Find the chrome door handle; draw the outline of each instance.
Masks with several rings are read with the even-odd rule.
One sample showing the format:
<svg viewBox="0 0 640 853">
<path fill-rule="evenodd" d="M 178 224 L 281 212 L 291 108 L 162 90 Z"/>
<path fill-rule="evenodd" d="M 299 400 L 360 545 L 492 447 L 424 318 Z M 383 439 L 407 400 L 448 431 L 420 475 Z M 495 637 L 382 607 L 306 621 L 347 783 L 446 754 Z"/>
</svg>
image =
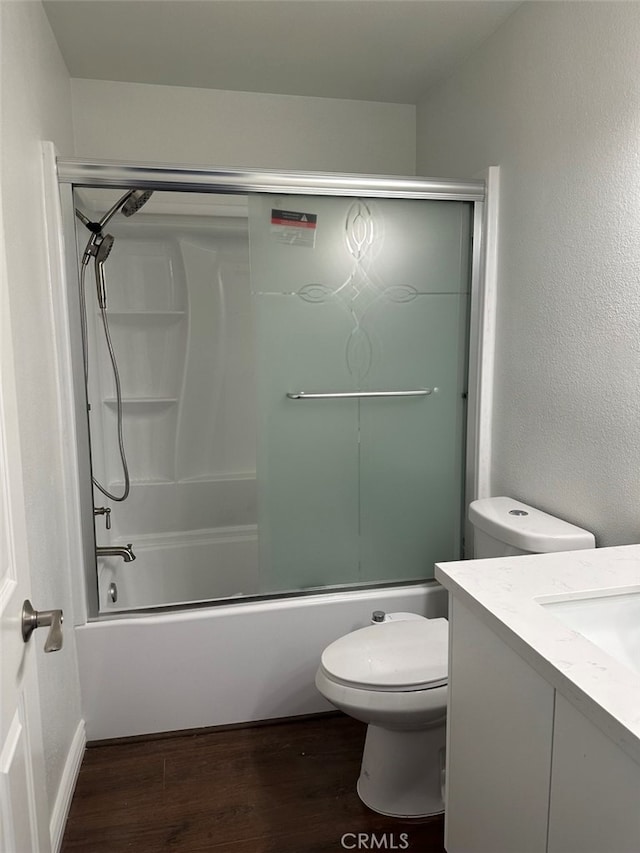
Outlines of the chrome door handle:
<svg viewBox="0 0 640 853">
<path fill-rule="evenodd" d="M 45 653 L 61 650 L 63 643 L 62 628 L 63 618 L 63 610 L 35 611 L 30 602 L 27 598 L 23 604 L 21 624 L 22 626 L 22 636 L 25 643 L 29 641 L 31 635 L 36 628 L 43 627 L 50 627 L 44 648 Z"/>
</svg>

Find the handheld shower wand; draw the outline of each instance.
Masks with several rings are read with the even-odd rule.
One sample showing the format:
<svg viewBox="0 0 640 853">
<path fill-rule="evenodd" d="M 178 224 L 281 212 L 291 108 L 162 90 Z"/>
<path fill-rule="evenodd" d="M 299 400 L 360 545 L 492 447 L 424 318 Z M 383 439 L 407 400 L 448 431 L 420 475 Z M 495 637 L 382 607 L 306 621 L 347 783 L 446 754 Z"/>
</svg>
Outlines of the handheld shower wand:
<svg viewBox="0 0 640 853">
<path fill-rule="evenodd" d="M 148 200 L 154 191 L 133 189 L 126 192 L 103 216 L 98 222 L 92 221 L 77 208 L 75 212 L 76 216 L 91 233 L 84 250 L 81 263 L 80 278 L 80 291 L 82 335 L 85 381 L 88 386 L 88 357 L 87 312 L 85 293 L 85 276 L 90 257 L 94 258 L 97 299 L 100 310 L 106 343 L 112 367 L 117 400 L 117 426 L 118 442 L 124 478 L 124 487 L 121 495 L 111 494 L 94 476 L 92 479 L 95 486 L 108 498 L 115 501 L 123 501 L 128 497 L 130 489 L 130 479 L 123 438 L 122 394 L 119 373 L 108 324 L 106 306 L 107 300 L 104 264 L 114 245 L 114 236 L 104 233 L 104 229 L 113 216 L 120 211 L 127 217 L 133 216 Z"/>
<path fill-rule="evenodd" d="M 110 253 L 114 243 L 114 238 L 111 234 L 106 234 L 97 246 L 95 257 L 95 273 L 98 304 L 101 309 L 106 309 L 107 296 L 106 295 L 106 285 L 104 271 L 104 263 Z"/>
</svg>

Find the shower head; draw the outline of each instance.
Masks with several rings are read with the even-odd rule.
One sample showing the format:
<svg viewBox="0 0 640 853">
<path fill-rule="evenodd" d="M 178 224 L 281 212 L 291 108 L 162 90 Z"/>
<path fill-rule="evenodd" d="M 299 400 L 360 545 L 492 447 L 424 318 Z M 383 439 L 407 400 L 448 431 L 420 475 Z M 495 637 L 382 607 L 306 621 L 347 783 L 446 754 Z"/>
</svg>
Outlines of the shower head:
<svg viewBox="0 0 640 853">
<path fill-rule="evenodd" d="M 96 263 L 103 263 L 108 257 L 115 241 L 113 236 L 109 234 L 106 234 L 98 245 L 95 257 Z"/>
<path fill-rule="evenodd" d="M 118 200 L 104 215 L 98 224 L 101 232 L 114 215 L 120 211 L 127 217 L 131 216 L 139 210 L 148 200 L 153 193 L 153 190 L 146 190 L 134 189 L 128 191 L 122 196 Z"/>
<path fill-rule="evenodd" d="M 103 234 L 103 230 L 114 215 L 121 211 L 125 216 L 129 217 L 136 213 L 148 200 L 154 194 L 152 190 L 133 189 L 126 192 L 104 215 L 99 222 L 92 222 L 81 211 L 76 208 L 75 213 L 78 218 L 92 233 L 90 238 L 86 245 L 81 264 L 86 265 L 91 257 L 95 257 L 106 239 Z M 101 258 L 102 262 L 106 259 L 113 243 L 113 237 L 108 246 L 103 247 L 107 253 Z"/>
<path fill-rule="evenodd" d="M 153 190 L 146 190 L 134 189 L 128 191 L 122 196 L 118 200 L 104 215 L 99 222 L 93 222 L 76 207 L 75 214 L 85 226 L 94 236 L 94 246 L 95 244 L 95 235 L 101 235 L 105 227 L 114 215 L 120 211 L 122 212 L 124 216 L 129 217 L 136 213 L 149 199 L 153 194 Z"/>
<path fill-rule="evenodd" d="M 129 217 L 135 214 L 149 199 L 153 194 L 153 190 L 142 191 L 144 190 L 133 190 L 124 203 L 122 207 L 122 212 L 124 216 Z"/>
</svg>

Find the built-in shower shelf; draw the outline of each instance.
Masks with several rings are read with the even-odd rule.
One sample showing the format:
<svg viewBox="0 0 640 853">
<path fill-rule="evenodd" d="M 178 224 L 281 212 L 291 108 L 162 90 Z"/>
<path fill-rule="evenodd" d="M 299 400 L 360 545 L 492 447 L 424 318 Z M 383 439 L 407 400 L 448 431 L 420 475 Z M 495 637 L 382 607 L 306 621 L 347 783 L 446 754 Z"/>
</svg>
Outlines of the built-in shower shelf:
<svg viewBox="0 0 640 853">
<path fill-rule="evenodd" d="M 169 477 L 131 477 L 130 482 L 131 486 L 168 485 L 168 484 L 173 485 L 176 481 Z M 121 492 L 124 488 L 124 483 L 121 481 L 113 481 L 108 484 L 108 490 L 112 492 Z"/>
<path fill-rule="evenodd" d="M 108 318 L 117 322 L 167 322 L 176 321 L 184 317 L 186 311 L 180 310 L 129 310 L 125 311 L 108 311 Z"/>
<path fill-rule="evenodd" d="M 123 407 L 165 407 L 177 404 L 178 399 L 171 397 L 130 397 L 122 399 L 122 403 Z M 103 401 L 105 405 L 114 408 L 118 407 L 116 398 L 108 398 Z"/>
</svg>

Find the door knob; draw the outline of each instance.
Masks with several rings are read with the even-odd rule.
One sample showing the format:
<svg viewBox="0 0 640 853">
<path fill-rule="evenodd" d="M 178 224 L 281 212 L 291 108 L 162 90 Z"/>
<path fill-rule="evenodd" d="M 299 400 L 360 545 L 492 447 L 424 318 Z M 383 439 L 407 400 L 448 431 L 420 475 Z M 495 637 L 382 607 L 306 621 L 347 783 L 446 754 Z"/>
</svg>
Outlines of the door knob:
<svg viewBox="0 0 640 853">
<path fill-rule="evenodd" d="M 63 643 L 62 629 L 63 617 L 63 610 L 35 611 L 28 599 L 23 602 L 22 617 L 22 636 L 25 643 L 29 641 L 31 635 L 36 628 L 43 627 L 49 627 L 49 631 L 44 648 L 45 653 L 61 650 Z"/>
</svg>

